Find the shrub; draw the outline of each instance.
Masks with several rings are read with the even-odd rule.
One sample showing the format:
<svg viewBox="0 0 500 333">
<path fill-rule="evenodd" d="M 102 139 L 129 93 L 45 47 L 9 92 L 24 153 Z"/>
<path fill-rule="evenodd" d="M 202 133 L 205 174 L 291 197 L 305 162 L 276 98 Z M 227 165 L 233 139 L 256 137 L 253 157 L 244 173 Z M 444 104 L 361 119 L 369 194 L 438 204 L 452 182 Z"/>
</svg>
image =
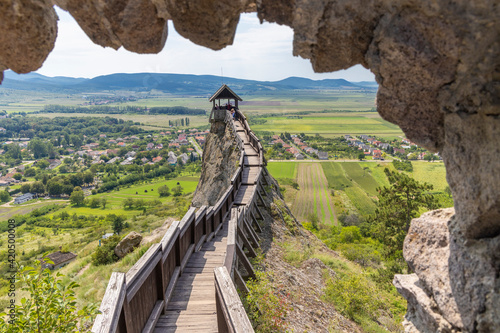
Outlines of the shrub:
<svg viewBox="0 0 500 333">
<path fill-rule="evenodd" d="M 355 226 L 350 226 L 348 227 L 343 227 L 340 232 L 340 234 L 336 237 L 338 237 L 338 241 L 342 243 L 353 243 L 361 240 L 362 237 L 359 228 Z"/>
<path fill-rule="evenodd" d="M 164 185 L 158 188 L 158 190 L 157 190 L 160 197 L 166 197 L 170 196 L 170 190 L 168 186 Z"/>
<path fill-rule="evenodd" d="M 291 309 L 288 298 L 290 296 L 281 292 L 272 285 L 267 274 L 256 270 L 256 278 L 248 280 L 247 285 L 249 291 L 244 300 L 244 305 L 254 328 L 259 332 L 285 332 L 287 327 L 284 320 Z"/>
<path fill-rule="evenodd" d="M 347 259 L 357 263 L 364 267 L 371 266 L 375 267 L 379 265 L 381 261 L 381 257 L 380 253 L 369 245 L 365 244 L 342 244 L 337 247 Z"/>
<path fill-rule="evenodd" d="M 378 300 L 372 296 L 376 293 L 372 287 L 364 276 L 351 274 L 338 278 L 328 280 L 325 290 L 325 297 L 327 301 L 333 302 L 340 311 L 343 314 L 354 320 L 359 322 L 360 317 L 367 316 L 374 318 L 376 309 L 378 308 Z"/>
<path fill-rule="evenodd" d="M 76 306 L 75 289 L 79 286 L 74 282 L 67 284 L 63 283 L 63 277 L 62 273 L 52 274 L 49 269 L 41 269 L 38 260 L 34 267 L 19 267 L 18 279 L 23 285 L 22 290 L 26 291 L 30 294 L 30 298 L 22 297 L 20 305 L 15 305 L 15 308 L 9 311 L 14 311 L 15 319 L 10 322 L 5 312 L 0 314 L 0 331 L 12 333 L 33 332 L 53 332 L 57 333 L 76 332 L 82 332 L 87 331 L 87 329 L 97 314 L 97 306 L 93 304 L 89 304 L 78 310 Z"/>
<path fill-rule="evenodd" d="M 102 245 L 96 249 L 96 250 L 92 255 L 92 263 L 96 266 L 109 264 L 118 261 L 118 256 L 114 252 L 115 247 L 119 243 L 120 239 L 119 235 L 114 235 L 102 241 Z"/>
</svg>

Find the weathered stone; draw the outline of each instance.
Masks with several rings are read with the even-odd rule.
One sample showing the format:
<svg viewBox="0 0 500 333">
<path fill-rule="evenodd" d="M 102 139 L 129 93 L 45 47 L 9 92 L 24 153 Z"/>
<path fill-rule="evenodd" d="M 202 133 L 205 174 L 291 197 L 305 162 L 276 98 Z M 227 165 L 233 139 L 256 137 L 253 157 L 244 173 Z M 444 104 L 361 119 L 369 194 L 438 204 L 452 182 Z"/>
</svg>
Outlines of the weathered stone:
<svg viewBox="0 0 500 333">
<path fill-rule="evenodd" d="M 36 70 L 41 67 L 46 58 L 53 48 L 57 34 L 57 16 L 50 1 L 46 0 L 29 1 L 15 0 L 13 1 L 0 1 L 0 71 L 9 68 L 18 73 L 26 73 Z"/>
<path fill-rule="evenodd" d="M 404 256 L 410 267 L 416 274 L 419 279 L 419 285 L 429 298 L 433 300 L 436 305 L 428 308 L 448 322 L 448 326 L 460 330 L 464 327 L 451 289 L 448 264 L 450 251 L 449 246 L 449 235 L 447 224 L 454 213 L 454 208 L 433 211 L 423 214 L 421 217 L 413 220 L 404 244 Z M 419 305 L 413 305 L 414 309 Z M 418 323 L 414 326 L 420 327 Z M 412 299 L 418 299 L 416 296 Z M 403 282 L 399 282 L 404 286 Z"/>
<path fill-rule="evenodd" d="M 192 203 L 193 207 L 200 207 L 203 205 L 209 205 L 214 206 L 231 184 L 231 179 L 238 166 L 238 162 L 240 157 L 240 151 L 235 142 L 232 130 L 223 122 L 214 122 L 211 126 L 211 131 L 207 136 L 202 159 L 202 170 L 200 178 Z"/>
<path fill-rule="evenodd" d="M 80 26 L 91 39 L 94 43 L 116 49 L 122 46 L 128 50 L 139 53 L 157 53 L 162 50 L 165 44 L 167 36 L 167 22 L 165 18 L 169 15 L 164 9 L 159 17 L 157 7 L 152 1 L 146 0 L 130 0 L 124 1 L 116 0 L 112 1 L 74 0 L 56 0 L 57 4 L 62 8 L 70 12 Z"/>
<path fill-rule="evenodd" d="M 123 238 L 117 245 L 114 250 L 114 252 L 119 258 L 123 258 L 124 256 L 130 252 L 141 243 L 142 237 L 139 233 L 133 231 Z"/>
<path fill-rule="evenodd" d="M 228 45 L 232 44 L 241 12 L 246 8 L 244 1 L 224 0 L 166 0 L 167 10 L 171 15 L 176 31 L 181 35 L 199 45 L 205 46 L 215 50 L 221 49 Z"/>
<path fill-rule="evenodd" d="M 416 274 L 411 274 L 409 275 L 395 275 L 393 283 L 400 294 L 407 299 L 407 313 L 403 324 L 406 332 L 417 333 L 431 333 L 440 332 L 444 333 L 461 332 L 452 327 L 449 322 L 444 319 L 439 313 L 435 311 L 436 305 L 435 301 L 426 293 L 421 282 Z"/>
</svg>

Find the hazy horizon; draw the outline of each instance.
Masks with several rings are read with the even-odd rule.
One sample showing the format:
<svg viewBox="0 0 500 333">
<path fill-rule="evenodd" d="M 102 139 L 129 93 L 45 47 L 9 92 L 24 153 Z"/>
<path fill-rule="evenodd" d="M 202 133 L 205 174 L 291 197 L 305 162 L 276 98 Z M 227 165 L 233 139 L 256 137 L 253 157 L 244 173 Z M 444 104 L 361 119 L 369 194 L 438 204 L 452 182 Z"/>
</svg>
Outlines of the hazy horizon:
<svg viewBox="0 0 500 333">
<path fill-rule="evenodd" d="M 48 57 L 41 68 L 34 72 L 50 77 L 61 76 L 81 78 L 93 78 L 99 76 L 120 73 L 149 73 L 211 75 L 259 81 L 277 81 L 296 76 L 315 80 L 330 79 L 344 79 L 352 82 L 375 81 L 374 75 L 359 64 L 348 69 L 329 73 L 314 73 L 309 60 L 292 56 L 293 32 L 291 28 L 268 22 L 261 24 L 255 13 L 241 14 L 233 44 L 220 51 L 215 51 L 199 46 L 180 36 L 176 31 L 171 21 L 169 21 L 167 42 L 163 50 L 157 54 L 137 54 L 121 48 L 116 51 L 110 48 L 104 48 L 93 43 L 68 13 L 56 7 L 59 18 L 58 25 L 58 35 L 54 49 Z"/>
</svg>

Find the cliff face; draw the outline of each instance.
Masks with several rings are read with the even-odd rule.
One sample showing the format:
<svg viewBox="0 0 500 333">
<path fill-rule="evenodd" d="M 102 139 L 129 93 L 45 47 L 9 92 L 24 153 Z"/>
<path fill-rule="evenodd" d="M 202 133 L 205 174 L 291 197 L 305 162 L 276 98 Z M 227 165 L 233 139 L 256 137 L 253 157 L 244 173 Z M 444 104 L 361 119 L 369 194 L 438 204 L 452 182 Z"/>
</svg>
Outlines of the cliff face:
<svg viewBox="0 0 500 333">
<path fill-rule="evenodd" d="M 225 191 L 230 185 L 230 181 L 237 168 L 241 153 L 236 143 L 234 135 L 231 129 L 223 122 L 216 122 L 211 124 L 211 130 L 206 139 L 202 162 L 202 171 L 199 182 L 191 204 L 195 207 L 200 207 L 203 205 L 215 205 Z"/>
</svg>

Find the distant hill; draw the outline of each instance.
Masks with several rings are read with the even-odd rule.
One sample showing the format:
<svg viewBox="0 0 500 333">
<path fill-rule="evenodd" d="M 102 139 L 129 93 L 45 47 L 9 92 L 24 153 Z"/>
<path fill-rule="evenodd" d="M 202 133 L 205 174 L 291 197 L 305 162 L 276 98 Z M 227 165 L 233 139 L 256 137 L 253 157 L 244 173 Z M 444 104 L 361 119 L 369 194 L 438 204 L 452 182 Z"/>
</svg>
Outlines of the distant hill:
<svg viewBox="0 0 500 333">
<path fill-rule="evenodd" d="M 209 75 L 169 74 L 153 73 L 142 73 L 126 74 L 122 73 L 100 76 L 90 79 L 66 77 L 48 77 L 37 73 L 17 74 L 11 71 L 6 71 L 3 83 L 0 85 L 0 89 L 7 88 L 21 90 L 39 90 L 75 93 L 109 90 L 149 91 L 153 89 L 177 95 L 209 95 L 218 89 L 222 83 L 221 77 Z M 277 91 L 302 90 L 329 90 L 333 89 L 350 90 L 376 90 L 378 86 L 375 82 L 365 82 L 355 83 L 342 79 L 334 79 L 314 80 L 298 77 L 291 77 L 278 81 L 259 81 L 224 77 L 223 81 L 238 92 L 247 94 Z"/>
</svg>

